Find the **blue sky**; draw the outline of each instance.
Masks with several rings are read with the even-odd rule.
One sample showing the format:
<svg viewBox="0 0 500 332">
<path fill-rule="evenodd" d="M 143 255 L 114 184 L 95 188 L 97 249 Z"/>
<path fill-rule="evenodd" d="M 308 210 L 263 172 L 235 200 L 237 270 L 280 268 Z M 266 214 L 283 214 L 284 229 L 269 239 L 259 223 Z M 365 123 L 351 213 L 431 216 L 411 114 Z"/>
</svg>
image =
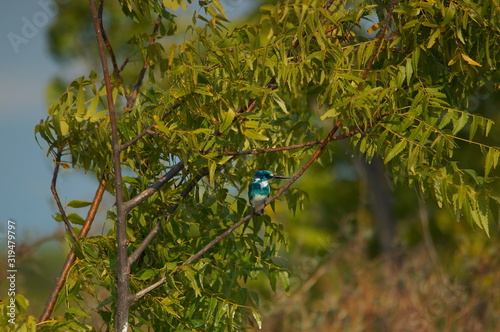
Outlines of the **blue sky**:
<svg viewBox="0 0 500 332">
<path fill-rule="evenodd" d="M 52 234 L 61 224 L 55 222 L 51 216 L 57 210 L 50 191 L 50 184 L 52 176 L 52 158 L 35 142 L 34 127 L 39 121 L 47 116 L 47 102 L 45 96 L 46 84 L 64 67 L 59 67 L 50 56 L 47 47 L 45 32 L 59 4 L 69 0 L 29 0 L 10 2 L 0 13 L 0 192 L 0 239 L 4 239 L 5 227 L 8 219 L 16 221 L 18 243 Z M 96 181 L 91 177 L 72 170 L 68 171 L 61 169 L 58 184 L 59 195 L 63 204 L 75 199 L 91 200 L 96 188 Z M 233 17 L 248 10 L 252 2 L 241 0 L 222 0 L 228 15 Z M 88 74 L 77 69 L 70 73 L 62 73 L 67 77 L 72 78 Z"/>
<path fill-rule="evenodd" d="M 44 152 L 37 144 L 34 138 L 34 127 L 46 114 L 45 88 L 48 80 L 55 75 L 58 68 L 49 55 L 46 48 L 45 30 L 48 26 L 49 16 L 37 1 L 26 1 L 12 2 L 0 12 L 0 34 L 1 38 L 0 67 L 0 152 L 2 158 L 0 165 L 0 232 L 4 232 L 7 219 L 16 220 L 18 242 L 50 234 L 58 227 L 51 217 L 53 207 L 50 190 L 51 172 L 51 159 L 46 157 Z M 31 30 L 27 22 L 31 22 L 35 28 Z M 33 19 L 37 20 L 38 27 L 34 25 Z M 21 39 L 23 43 L 16 43 Z"/>
</svg>

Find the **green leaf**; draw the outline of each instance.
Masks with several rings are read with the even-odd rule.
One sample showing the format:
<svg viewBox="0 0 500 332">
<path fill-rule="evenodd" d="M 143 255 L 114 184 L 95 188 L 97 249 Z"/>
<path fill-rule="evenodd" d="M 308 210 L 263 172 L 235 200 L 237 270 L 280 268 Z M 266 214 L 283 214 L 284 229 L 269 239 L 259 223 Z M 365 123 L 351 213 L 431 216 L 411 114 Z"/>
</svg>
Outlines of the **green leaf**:
<svg viewBox="0 0 500 332">
<path fill-rule="evenodd" d="M 20 308 L 26 311 L 28 310 L 28 306 L 29 302 L 22 294 L 16 294 L 15 296 L 16 304 L 20 306 Z"/>
<path fill-rule="evenodd" d="M 385 165 L 386 164 L 389 162 L 400 153 L 403 151 L 406 146 L 408 142 L 407 140 L 402 140 L 393 147 L 386 156 L 384 160 Z"/>
<path fill-rule="evenodd" d="M 71 213 L 67 215 L 68 220 L 72 223 L 74 224 L 83 225 L 85 221 L 84 219 L 77 214 L 75 213 Z"/>
<path fill-rule="evenodd" d="M 228 109 L 228 111 L 224 113 L 223 120 L 223 122 L 221 126 L 220 132 L 224 133 L 231 125 L 236 115 L 236 114 L 233 109 Z"/>
<path fill-rule="evenodd" d="M 273 96 L 273 100 L 275 101 L 285 114 L 288 114 L 288 111 L 285 102 L 278 96 L 274 94 Z"/>
<path fill-rule="evenodd" d="M 259 329 L 262 329 L 262 321 L 260 313 L 255 309 L 256 308 L 251 307 L 252 316 L 253 316 L 256 322 Z"/>
<path fill-rule="evenodd" d="M 79 200 L 72 200 L 66 205 L 69 207 L 75 208 L 79 208 L 86 207 L 92 204 L 93 203 Z"/>
<path fill-rule="evenodd" d="M 495 148 L 491 147 L 490 147 L 486 155 L 485 160 L 485 177 L 489 176 L 490 171 L 498 166 L 499 157 L 500 155 L 500 151 Z"/>
<path fill-rule="evenodd" d="M 278 275 L 280 282 L 287 293 L 288 295 L 290 291 L 290 283 L 289 276 L 287 271 L 281 270 L 283 271 L 279 271 Z"/>
<path fill-rule="evenodd" d="M 170 9 L 174 11 L 176 11 L 180 8 L 178 7 L 182 7 L 183 10 L 187 10 L 187 4 L 183 1 L 185 0 L 163 0 L 162 2 L 165 7 Z"/>
<path fill-rule="evenodd" d="M 469 64 L 475 66 L 483 67 L 482 66 L 482 65 L 475 61 L 467 55 L 465 53 L 461 53 L 462 58 Z"/>
<path fill-rule="evenodd" d="M 429 49 L 432 48 L 436 41 L 436 40 L 439 36 L 441 32 L 441 30 L 439 29 L 435 29 L 431 36 L 430 36 L 429 40 L 427 44 L 427 48 Z"/>
<path fill-rule="evenodd" d="M 143 269 L 145 270 L 141 270 L 137 275 L 136 273 L 135 278 L 139 279 L 140 280 L 146 280 L 150 279 L 155 276 L 155 271 L 152 269 Z"/>
<path fill-rule="evenodd" d="M 72 308 L 68 308 L 67 307 L 66 312 L 74 314 L 82 317 L 89 318 L 91 317 L 84 311 L 74 307 Z"/>
<path fill-rule="evenodd" d="M 213 184 L 215 179 L 215 174 L 217 166 L 217 163 L 211 160 L 209 162 L 209 180 L 211 184 Z"/>
<path fill-rule="evenodd" d="M 268 276 L 272 292 L 276 292 L 276 286 L 277 282 L 278 272 L 275 268 L 273 268 L 269 271 Z"/>
<path fill-rule="evenodd" d="M 245 136 L 252 139 L 264 141 L 268 141 L 269 139 L 269 138 L 252 129 L 243 129 L 242 131 Z"/>
<path fill-rule="evenodd" d="M 208 133 L 214 131 L 208 128 L 199 128 L 197 129 L 196 129 L 190 132 L 193 134 Z"/>
<path fill-rule="evenodd" d="M 457 121 L 454 121 L 453 131 L 453 135 L 456 135 L 467 123 L 470 115 L 464 112 Z"/>
<path fill-rule="evenodd" d="M 77 114 L 81 115 L 86 114 L 85 101 L 84 91 L 84 87 L 82 86 L 80 86 L 77 97 L 76 102 L 76 108 Z"/>
<path fill-rule="evenodd" d="M 194 291 L 196 296 L 201 296 L 201 292 L 197 282 L 194 275 L 194 271 L 190 268 L 188 268 L 183 271 L 183 272 L 185 276 L 189 281 L 189 285 Z"/>
<path fill-rule="evenodd" d="M 226 301 L 220 301 L 218 304 L 218 309 L 217 307 L 216 314 L 214 320 L 214 325 L 217 326 L 224 315 L 227 313 L 229 305 Z"/>
<path fill-rule="evenodd" d="M 87 107 L 86 117 L 88 118 L 92 118 L 92 120 L 94 116 L 100 101 L 99 95 L 96 95 L 92 100 L 88 108 Z"/>
<path fill-rule="evenodd" d="M 331 108 L 320 117 L 322 121 L 328 118 L 335 118 L 339 116 L 340 114 L 340 113 L 337 108 Z"/>
<path fill-rule="evenodd" d="M 171 130 L 165 126 L 158 116 L 154 115 L 156 116 L 153 117 L 155 121 L 155 127 L 162 132 L 166 134 L 170 134 Z"/>
</svg>

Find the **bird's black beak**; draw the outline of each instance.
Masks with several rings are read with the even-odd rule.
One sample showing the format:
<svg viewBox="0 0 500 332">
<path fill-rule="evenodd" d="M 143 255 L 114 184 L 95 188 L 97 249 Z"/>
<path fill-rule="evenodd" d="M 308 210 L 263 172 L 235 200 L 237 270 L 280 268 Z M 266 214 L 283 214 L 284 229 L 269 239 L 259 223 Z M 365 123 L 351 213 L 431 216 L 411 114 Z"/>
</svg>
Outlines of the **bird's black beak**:
<svg viewBox="0 0 500 332">
<path fill-rule="evenodd" d="M 291 177 L 282 176 L 278 175 L 274 175 L 273 178 L 274 179 L 291 179 Z"/>
</svg>

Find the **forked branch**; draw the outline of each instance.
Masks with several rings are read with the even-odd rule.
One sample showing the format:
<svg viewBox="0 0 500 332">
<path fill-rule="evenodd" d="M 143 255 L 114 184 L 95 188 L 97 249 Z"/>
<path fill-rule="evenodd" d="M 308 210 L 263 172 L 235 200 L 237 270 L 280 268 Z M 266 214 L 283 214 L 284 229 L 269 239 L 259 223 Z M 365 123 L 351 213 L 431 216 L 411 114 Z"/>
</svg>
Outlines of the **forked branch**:
<svg viewBox="0 0 500 332">
<path fill-rule="evenodd" d="M 47 301 L 44 309 L 38 320 L 39 323 L 43 323 L 49 319 L 53 311 L 60 292 L 64 286 L 68 275 L 76 257 L 74 252 L 72 249 L 68 255 L 61 271 L 56 279 L 55 283 Z M 96 214 L 102 200 L 107 182 L 105 175 L 103 175 L 93 199 L 83 225 L 77 237 L 79 239 L 86 237 L 95 219 Z"/>
</svg>

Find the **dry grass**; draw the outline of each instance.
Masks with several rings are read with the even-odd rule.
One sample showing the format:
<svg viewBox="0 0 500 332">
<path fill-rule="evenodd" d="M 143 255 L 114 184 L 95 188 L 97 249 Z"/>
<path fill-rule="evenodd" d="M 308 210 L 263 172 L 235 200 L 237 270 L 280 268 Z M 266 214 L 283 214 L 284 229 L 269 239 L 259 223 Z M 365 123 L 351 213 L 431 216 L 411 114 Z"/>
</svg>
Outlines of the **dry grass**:
<svg viewBox="0 0 500 332">
<path fill-rule="evenodd" d="M 433 265 L 425 248 L 421 247 L 397 258 L 398 262 L 387 258 L 368 260 L 360 252 L 358 244 L 354 243 L 344 248 L 338 248 L 311 273 L 305 278 L 295 282 L 297 286 L 290 296 L 279 292 L 262 310 L 264 316 L 262 331 L 276 332 L 283 331 L 320 331 L 324 332 L 347 331 L 482 331 L 498 331 L 500 324 L 500 270 L 496 255 L 483 255 L 472 264 L 464 264 L 467 268 L 452 274 L 452 269 Z"/>
</svg>

